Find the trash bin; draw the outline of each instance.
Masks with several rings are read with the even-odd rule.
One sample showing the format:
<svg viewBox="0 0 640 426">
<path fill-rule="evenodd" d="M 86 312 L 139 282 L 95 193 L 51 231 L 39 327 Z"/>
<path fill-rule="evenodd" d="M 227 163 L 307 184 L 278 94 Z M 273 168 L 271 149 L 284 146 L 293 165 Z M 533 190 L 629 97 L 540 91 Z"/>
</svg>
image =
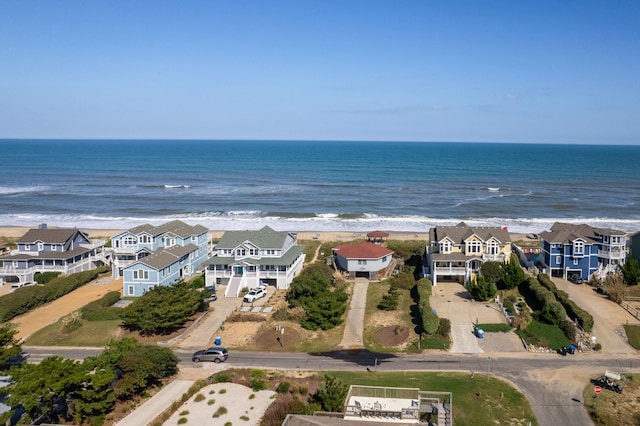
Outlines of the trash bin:
<svg viewBox="0 0 640 426">
<path fill-rule="evenodd" d="M 216 346 L 222 345 L 221 344 L 221 338 L 220 336 L 216 336 L 214 342 Z"/>
<path fill-rule="evenodd" d="M 484 330 L 479 328 L 476 329 L 476 334 L 478 338 L 482 339 L 484 336 Z"/>
</svg>

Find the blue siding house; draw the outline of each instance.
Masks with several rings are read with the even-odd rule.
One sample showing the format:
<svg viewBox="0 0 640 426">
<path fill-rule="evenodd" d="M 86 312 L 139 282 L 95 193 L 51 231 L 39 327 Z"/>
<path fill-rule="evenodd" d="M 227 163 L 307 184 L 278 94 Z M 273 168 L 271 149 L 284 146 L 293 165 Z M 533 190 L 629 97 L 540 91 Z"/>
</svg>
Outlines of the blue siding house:
<svg viewBox="0 0 640 426">
<path fill-rule="evenodd" d="M 0 269 L 0 283 L 32 283 L 36 274 L 47 272 L 59 272 L 65 274 L 70 274 L 92 269 L 110 262 L 109 255 L 104 250 L 105 240 L 91 241 L 87 234 L 75 228 L 48 228 L 42 224 L 39 228 L 30 230 L 16 241 L 17 248 L 1 258 L 2 262 Z"/>
<path fill-rule="evenodd" d="M 179 220 L 175 220 L 159 226 L 143 225 L 133 228 L 116 235 L 112 239 L 112 248 L 114 261 L 113 274 L 115 278 L 122 277 L 123 281 L 123 296 L 140 296 L 149 289 L 159 285 L 169 285 L 181 280 L 194 276 L 209 255 L 210 240 L 207 228 L 200 225 L 191 226 Z"/>
<path fill-rule="evenodd" d="M 600 276 L 617 270 L 618 266 L 624 263 L 626 258 L 626 234 L 622 231 L 603 228 L 597 228 L 582 224 L 577 225 L 557 222 L 552 226 L 551 230 L 540 233 L 541 247 L 542 251 L 541 262 L 551 276 L 567 279 L 573 277 L 591 279 L 595 275 Z"/>
</svg>

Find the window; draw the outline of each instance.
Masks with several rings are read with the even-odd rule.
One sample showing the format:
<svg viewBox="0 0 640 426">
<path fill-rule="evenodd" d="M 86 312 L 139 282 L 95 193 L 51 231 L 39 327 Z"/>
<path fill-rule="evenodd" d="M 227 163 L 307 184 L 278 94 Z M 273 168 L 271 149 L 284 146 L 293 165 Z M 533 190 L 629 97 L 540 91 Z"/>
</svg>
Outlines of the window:
<svg viewBox="0 0 640 426">
<path fill-rule="evenodd" d="M 358 260 L 358 265 L 365 265 L 367 264 L 367 260 Z"/>
<path fill-rule="evenodd" d="M 52 244 L 54 245 L 51 245 L 51 251 L 57 251 L 58 246 L 56 244 Z"/>
<path fill-rule="evenodd" d="M 129 296 L 133 296 L 135 294 L 134 290 L 134 286 L 133 285 L 129 285 L 127 289 L 127 293 Z"/>
<path fill-rule="evenodd" d="M 123 243 L 125 245 L 133 245 L 137 244 L 137 241 L 135 237 L 131 236 L 128 236 L 124 238 Z"/>
<path fill-rule="evenodd" d="M 151 241 L 151 240 L 150 236 L 146 235 L 141 235 L 139 238 L 139 242 L 142 243 L 150 243 Z"/>
<path fill-rule="evenodd" d="M 561 264 L 562 260 L 562 256 L 556 256 L 556 264 Z"/>
<path fill-rule="evenodd" d="M 439 249 L 440 253 L 450 253 L 452 249 L 452 246 L 450 241 L 445 241 L 441 243 Z"/>
<path fill-rule="evenodd" d="M 387 258 L 387 256 L 384 256 L 381 260 L 382 262 L 386 262 Z"/>
<path fill-rule="evenodd" d="M 136 280 L 148 280 L 149 278 L 149 271 L 140 269 L 138 270 L 134 270 L 133 273 L 133 279 Z"/>
<path fill-rule="evenodd" d="M 236 255 L 239 256 L 246 256 L 246 251 L 243 247 L 242 249 L 238 249 L 236 252 Z"/>
<path fill-rule="evenodd" d="M 574 256 L 575 255 L 584 255 L 584 242 L 580 241 L 575 241 L 573 245 Z"/>
<path fill-rule="evenodd" d="M 38 245 L 38 251 L 43 251 L 44 249 L 44 244 L 41 242 L 39 242 Z"/>
<path fill-rule="evenodd" d="M 175 238 L 166 237 L 164 240 L 164 243 L 165 247 L 170 247 L 176 245 Z"/>
<path fill-rule="evenodd" d="M 28 251 L 32 250 L 31 249 L 31 245 L 30 244 L 26 244 L 25 246 L 25 250 Z"/>
<path fill-rule="evenodd" d="M 495 255 L 499 254 L 500 249 L 499 245 L 496 241 L 492 241 L 487 244 L 487 249 L 486 251 L 488 254 Z"/>
<path fill-rule="evenodd" d="M 579 264 L 579 260 L 578 259 L 574 259 L 573 261 L 573 265 L 576 266 Z"/>
<path fill-rule="evenodd" d="M 480 241 L 476 240 L 474 240 L 467 243 L 467 254 L 472 253 L 477 253 L 475 254 L 481 253 L 481 249 L 482 245 Z"/>
</svg>

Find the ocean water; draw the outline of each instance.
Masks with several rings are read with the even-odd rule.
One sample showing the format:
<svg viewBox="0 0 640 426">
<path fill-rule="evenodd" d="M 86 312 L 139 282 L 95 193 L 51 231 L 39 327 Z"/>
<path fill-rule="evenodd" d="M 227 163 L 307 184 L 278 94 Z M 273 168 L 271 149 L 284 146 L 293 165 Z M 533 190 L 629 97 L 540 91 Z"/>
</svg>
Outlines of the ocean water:
<svg viewBox="0 0 640 426">
<path fill-rule="evenodd" d="M 506 226 L 511 232 L 541 232 L 557 221 L 581 223 L 633 232 L 640 230 L 640 146 L 613 146 L 522 144 L 370 142 L 255 141 L 0 140 L 0 156 L 4 170 L 0 177 L 0 226 L 35 226 L 43 222 L 53 226 L 124 229 L 144 223 L 158 224 L 175 218 L 217 230 L 258 229 L 266 224 L 278 230 L 363 232 L 379 229 L 388 231 L 425 232 L 432 226 L 457 224 L 461 220 L 476 226 Z"/>
</svg>

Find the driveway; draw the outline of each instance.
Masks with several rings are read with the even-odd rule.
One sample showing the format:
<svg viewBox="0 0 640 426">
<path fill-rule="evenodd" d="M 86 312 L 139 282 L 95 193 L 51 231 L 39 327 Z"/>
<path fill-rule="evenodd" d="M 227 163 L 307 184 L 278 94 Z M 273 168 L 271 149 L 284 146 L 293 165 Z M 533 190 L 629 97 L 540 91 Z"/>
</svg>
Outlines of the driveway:
<svg viewBox="0 0 640 426">
<path fill-rule="evenodd" d="M 440 317 L 449 319 L 451 323 L 451 334 L 453 342 L 450 352 L 455 353 L 511 352 L 525 351 L 518 338 L 514 333 L 486 333 L 484 339 L 479 339 L 473 334 L 474 324 L 479 323 L 506 323 L 506 320 L 498 306 L 492 302 L 474 302 L 462 284 L 456 283 L 441 283 L 434 288 L 430 299 L 432 307 Z"/>
<path fill-rule="evenodd" d="M 640 325 L 640 322 L 621 307 L 604 296 L 596 293 L 590 285 L 586 284 L 577 285 L 560 278 L 552 278 L 552 280 L 560 290 L 567 292 L 572 300 L 579 306 L 589 312 L 594 317 L 594 328 L 591 336 L 596 336 L 596 342 L 602 344 L 602 353 L 617 354 L 637 354 L 637 351 L 631 347 L 621 335 L 623 336 L 622 326 L 627 324 L 632 325 Z"/>
<path fill-rule="evenodd" d="M 368 280 L 363 278 L 357 278 L 354 285 L 350 308 L 347 314 L 347 318 L 343 337 L 339 347 L 345 349 L 363 348 L 363 335 L 364 319 L 366 304 Z"/>
</svg>

